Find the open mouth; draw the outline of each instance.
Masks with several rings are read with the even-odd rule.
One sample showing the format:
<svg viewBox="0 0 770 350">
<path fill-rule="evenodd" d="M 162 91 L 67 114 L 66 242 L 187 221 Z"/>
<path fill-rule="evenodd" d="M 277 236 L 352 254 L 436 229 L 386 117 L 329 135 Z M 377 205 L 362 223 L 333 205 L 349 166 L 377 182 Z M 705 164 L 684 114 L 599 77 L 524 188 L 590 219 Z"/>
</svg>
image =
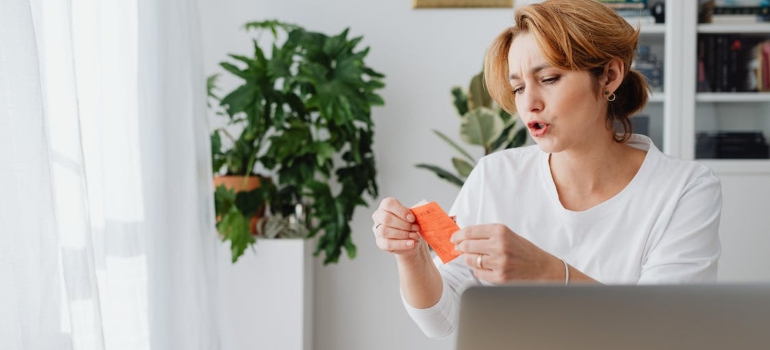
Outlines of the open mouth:
<svg viewBox="0 0 770 350">
<path fill-rule="evenodd" d="M 531 135 L 534 137 L 538 137 L 543 136 L 546 132 L 550 124 L 545 123 L 537 121 L 533 121 L 526 124 L 529 130 Z"/>
<path fill-rule="evenodd" d="M 545 123 L 537 122 L 532 122 L 527 126 L 531 129 L 538 130 L 544 129 L 546 126 L 546 124 Z"/>
</svg>

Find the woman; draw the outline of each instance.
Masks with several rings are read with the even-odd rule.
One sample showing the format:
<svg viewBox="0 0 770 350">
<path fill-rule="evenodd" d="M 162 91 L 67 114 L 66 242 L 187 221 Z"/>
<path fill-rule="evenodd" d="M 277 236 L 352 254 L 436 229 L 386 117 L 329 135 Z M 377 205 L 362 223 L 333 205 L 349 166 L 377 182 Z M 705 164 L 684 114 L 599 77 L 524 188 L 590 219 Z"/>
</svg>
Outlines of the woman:
<svg viewBox="0 0 770 350">
<path fill-rule="evenodd" d="M 468 285 L 536 281 L 558 283 L 597 283 L 626 284 L 715 282 L 720 248 L 718 229 L 721 210 L 721 184 L 711 171 L 699 163 L 675 159 L 661 153 L 646 136 L 631 134 L 630 117 L 645 106 L 649 89 L 642 75 L 629 69 L 638 43 L 638 32 L 612 10 L 594 0 L 553 0 L 520 8 L 515 15 L 517 25 L 505 30 L 492 44 L 486 56 L 485 77 L 490 94 L 506 111 L 516 111 L 537 145 L 495 153 L 482 159 L 472 172 L 450 211 L 461 229 L 450 238 L 462 256 L 446 264 L 434 263 L 409 209 L 392 198 L 383 200 L 373 217 L 377 246 L 397 256 L 402 297 L 409 314 L 429 337 L 449 336 L 455 329 L 460 294 Z"/>
</svg>

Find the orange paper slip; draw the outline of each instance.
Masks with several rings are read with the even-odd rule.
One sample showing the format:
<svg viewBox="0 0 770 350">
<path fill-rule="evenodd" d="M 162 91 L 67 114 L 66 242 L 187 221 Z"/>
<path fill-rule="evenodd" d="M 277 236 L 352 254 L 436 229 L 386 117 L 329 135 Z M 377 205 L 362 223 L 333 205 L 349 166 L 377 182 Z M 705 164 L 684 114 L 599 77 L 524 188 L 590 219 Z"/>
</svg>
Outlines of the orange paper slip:
<svg viewBox="0 0 770 350">
<path fill-rule="evenodd" d="M 411 208 L 411 210 L 415 217 L 416 222 L 420 228 L 420 234 L 439 256 L 443 263 L 447 263 L 461 254 L 454 250 L 454 245 L 450 241 L 451 235 L 460 229 L 457 225 L 444 211 L 436 202 L 431 202 L 427 204 Z"/>
</svg>

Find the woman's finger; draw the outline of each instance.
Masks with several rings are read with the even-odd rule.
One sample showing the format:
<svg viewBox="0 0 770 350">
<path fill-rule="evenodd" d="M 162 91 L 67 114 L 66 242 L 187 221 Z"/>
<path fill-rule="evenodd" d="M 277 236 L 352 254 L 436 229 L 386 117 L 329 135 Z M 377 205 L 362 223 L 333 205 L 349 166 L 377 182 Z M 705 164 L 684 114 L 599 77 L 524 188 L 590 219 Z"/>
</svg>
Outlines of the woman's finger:
<svg viewBox="0 0 770 350">
<path fill-rule="evenodd" d="M 381 237 L 387 239 L 397 239 L 395 240 L 408 239 L 416 240 L 420 237 L 418 233 L 414 231 L 403 230 L 390 227 L 386 225 L 380 224 L 376 224 L 373 228 L 374 233 L 377 237 Z"/>
<path fill-rule="evenodd" d="M 405 239 L 401 240 L 389 239 L 378 237 L 377 240 L 377 246 L 382 250 L 393 252 L 397 252 L 411 250 L 416 246 L 417 242 L 411 239 Z"/>
<path fill-rule="evenodd" d="M 469 254 L 486 254 L 488 255 L 493 253 L 497 247 L 488 239 L 468 239 L 462 241 L 455 245 L 455 250 L 462 253 Z"/>
<path fill-rule="evenodd" d="M 491 236 L 491 229 L 492 225 L 472 225 L 464 228 L 458 231 L 451 236 L 450 241 L 456 245 L 457 245 L 463 241 L 470 240 L 474 240 L 489 239 Z"/>
<path fill-rule="evenodd" d="M 469 253 L 469 254 L 463 254 L 466 264 L 471 267 L 478 270 L 493 270 L 493 266 L 494 266 L 491 255 L 483 254 L 479 254 Z"/>
<path fill-rule="evenodd" d="M 381 208 L 374 212 L 372 219 L 374 223 L 374 227 L 378 227 L 383 226 L 396 229 L 415 232 L 419 231 L 419 226 L 413 223 L 411 223 L 398 216 L 398 215 L 388 211 Z"/>
<path fill-rule="evenodd" d="M 394 198 L 389 197 L 382 200 L 379 208 L 391 213 L 405 221 L 410 223 L 414 222 L 415 218 L 410 209 L 405 207 L 401 202 Z"/>
</svg>

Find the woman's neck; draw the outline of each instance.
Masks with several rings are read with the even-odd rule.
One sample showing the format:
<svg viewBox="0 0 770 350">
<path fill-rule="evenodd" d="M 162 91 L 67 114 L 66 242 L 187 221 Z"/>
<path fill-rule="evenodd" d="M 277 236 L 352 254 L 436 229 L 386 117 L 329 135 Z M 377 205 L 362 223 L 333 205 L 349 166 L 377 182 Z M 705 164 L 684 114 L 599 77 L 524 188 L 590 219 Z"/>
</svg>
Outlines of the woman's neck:
<svg viewBox="0 0 770 350">
<path fill-rule="evenodd" d="M 624 189 L 637 173 L 645 158 L 646 152 L 632 147 L 626 144 L 617 142 L 610 138 L 606 139 L 602 138 L 601 142 L 588 142 L 582 147 L 551 154 L 549 160 L 551 172 L 562 205 L 567 209 L 579 211 L 586 210 L 609 199 Z"/>
</svg>

